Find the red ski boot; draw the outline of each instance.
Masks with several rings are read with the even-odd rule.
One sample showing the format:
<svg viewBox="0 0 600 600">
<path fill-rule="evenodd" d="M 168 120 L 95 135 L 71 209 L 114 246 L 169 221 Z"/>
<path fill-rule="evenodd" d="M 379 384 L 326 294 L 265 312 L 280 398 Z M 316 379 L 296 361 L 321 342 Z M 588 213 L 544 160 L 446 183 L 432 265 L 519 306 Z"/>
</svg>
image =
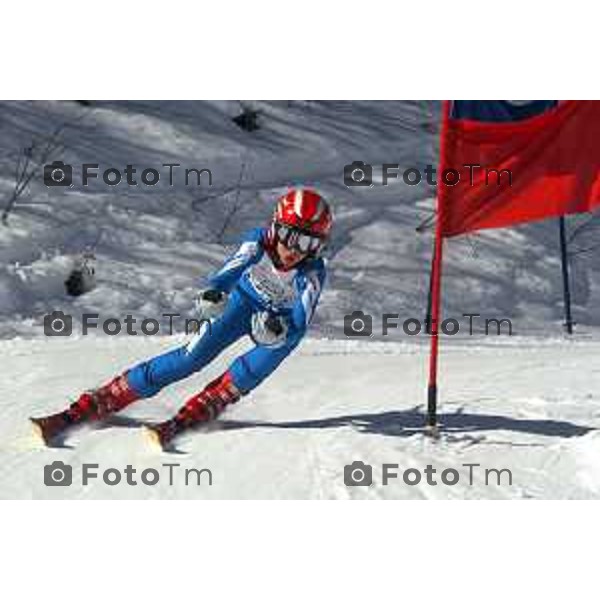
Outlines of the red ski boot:
<svg viewBox="0 0 600 600">
<path fill-rule="evenodd" d="M 64 411 L 49 416 L 38 418 L 30 418 L 35 432 L 46 445 L 71 426 L 90 420 L 99 420 L 124 408 L 139 398 L 138 394 L 128 386 L 126 373 L 115 378 L 108 383 L 95 390 L 84 393 Z"/>
<path fill-rule="evenodd" d="M 169 448 L 173 438 L 184 430 L 199 424 L 206 423 L 215 419 L 221 414 L 228 405 L 237 402 L 241 397 L 241 392 L 234 386 L 229 370 L 222 375 L 208 384 L 202 392 L 190 398 L 172 419 L 156 424 L 145 426 L 145 432 L 149 440 L 163 449 Z"/>
</svg>

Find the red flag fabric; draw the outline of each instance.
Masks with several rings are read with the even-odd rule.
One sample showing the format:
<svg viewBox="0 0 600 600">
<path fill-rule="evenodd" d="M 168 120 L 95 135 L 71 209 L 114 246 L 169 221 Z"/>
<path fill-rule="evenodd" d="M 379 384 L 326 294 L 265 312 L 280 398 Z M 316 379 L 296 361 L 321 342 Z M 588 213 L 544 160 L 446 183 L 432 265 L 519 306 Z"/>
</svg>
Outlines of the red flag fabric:
<svg viewBox="0 0 600 600">
<path fill-rule="evenodd" d="M 600 205 L 600 101 L 564 101 L 542 114 L 516 122 L 483 122 L 469 119 L 449 117 L 442 132 L 444 153 L 442 160 L 445 169 L 456 169 L 460 178 L 456 185 L 446 186 L 439 172 L 437 184 L 446 187 L 438 196 L 438 206 L 442 236 L 448 237 L 479 229 L 502 227 L 566 214 L 590 211 Z M 456 181 L 456 173 L 446 172 L 445 182 L 452 183 Z"/>
</svg>

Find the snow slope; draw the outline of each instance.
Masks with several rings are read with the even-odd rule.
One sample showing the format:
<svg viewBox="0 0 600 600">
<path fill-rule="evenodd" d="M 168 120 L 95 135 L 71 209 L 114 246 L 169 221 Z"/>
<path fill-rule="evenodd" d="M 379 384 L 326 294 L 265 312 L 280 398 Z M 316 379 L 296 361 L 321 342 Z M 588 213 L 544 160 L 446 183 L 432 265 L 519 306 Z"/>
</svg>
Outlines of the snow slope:
<svg viewBox="0 0 600 600">
<path fill-rule="evenodd" d="M 149 446 L 139 428 L 140 422 L 164 418 L 222 367 L 227 360 L 125 411 L 104 427 L 82 427 L 63 440 L 67 448 L 41 449 L 33 442 L 26 420 L 28 415 L 61 408 L 64 400 L 89 384 L 106 379 L 118 368 L 182 339 L 126 340 L 91 338 L 74 340 L 2 341 L 0 351 L 13 376 L 0 381 L 0 498 L 270 498 L 369 499 L 380 498 L 600 498 L 600 371 L 593 367 L 582 377 L 581 366 L 600 350 L 597 341 L 566 344 L 559 340 L 532 340 L 526 344 L 466 345 L 446 350 L 442 365 L 443 433 L 439 442 L 422 437 L 425 352 L 420 345 L 310 340 L 273 378 L 228 411 L 218 426 L 185 434 L 177 445 L 181 454 L 162 455 Z M 382 483 L 382 463 L 397 463 L 400 477 L 405 469 L 435 467 L 437 486 L 427 485 L 424 471 L 419 485 L 409 486 L 400 479 Z M 48 487 L 43 484 L 44 466 L 58 459 L 74 467 L 71 487 Z M 373 486 L 345 487 L 344 466 L 358 459 L 373 466 Z M 112 467 L 122 472 L 122 483 L 113 487 L 98 479 L 81 486 L 81 463 L 97 464 L 99 474 Z M 198 487 L 193 477 L 185 485 L 184 469 L 211 469 L 212 486 L 205 472 Z M 160 481 L 154 486 L 143 485 L 140 472 L 151 467 L 159 471 Z M 447 468 L 458 469 L 460 479 L 456 485 L 442 485 L 441 472 Z M 495 474 L 485 484 L 485 469 L 511 469 L 512 486 L 505 471 L 498 486 Z M 124 470 L 129 465 L 136 469 L 137 486 L 127 485 Z M 481 465 L 473 468 L 473 485 L 469 485 L 469 462 Z M 169 485 L 169 464 L 173 464 L 173 485 Z"/>
<path fill-rule="evenodd" d="M 182 167 L 211 168 L 213 187 L 184 186 L 177 176 L 174 185 L 108 187 L 96 180 L 83 189 L 75 168 L 74 188 L 45 188 L 40 171 L 10 217 L 9 227 L 0 227 L 0 337 L 38 336 L 43 315 L 59 309 L 77 316 L 86 311 L 143 317 L 171 310 L 188 311 L 201 278 L 217 266 L 242 230 L 264 224 L 271 214 L 273 199 L 290 184 L 316 185 L 330 198 L 336 213 L 336 226 L 330 250 L 330 280 L 315 323 L 315 333 L 341 336 L 344 315 L 358 309 L 370 314 L 399 313 L 405 318 L 424 316 L 432 233 L 416 234 L 414 228 L 431 214 L 433 191 L 425 184 L 412 187 L 395 180 L 368 188 L 346 188 L 342 179 L 343 166 L 356 160 L 399 163 L 401 169 L 436 164 L 435 102 L 256 102 L 262 112 L 263 129 L 249 135 L 228 119 L 240 110 L 235 102 L 100 102 L 89 109 L 70 102 L 0 102 L 0 205 L 9 198 L 16 154 L 36 136 L 44 138 L 57 126 L 65 126 L 62 138 L 65 148 L 50 157 L 73 165 L 96 162 L 101 170 L 133 164 L 140 169 L 177 161 Z M 448 243 L 445 258 L 445 313 L 457 317 L 468 311 L 511 320 L 518 335 L 560 334 L 563 317 L 557 226 L 554 221 L 453 239 Z M 575 317 L 584 333 L 600 324 L 598 248 L 573 257 Z M 91 293 L 74 301 L 65 296 L 63 283 L 75 259 L 89 247 L 96 253 L 99 287 Z M 579 235 L 573 250 L 594 247 L 595 227 Z M 381 181 L 380 168 L 374 167 L 374 181 Z M 571 218 L 571 230 L 580 219 Z"/>
<path fill-rule="evenodd" d="M 261 111 L 261 129 L 249 135 L 230 121 L 240 110 L 236 102 L 100 102 L 87 109 L 72 102 L 0 102 L 0 207 L 9 199 L 17 152 L 62 124 L 64 149 L 49 158 L 73 164 L 100 163 L 100 170 L 133 164 L 141 169 L 175 161 L 184 167 L 211 168 L 213 187 L 175 185 L 107 187 L 97 180 L 82 188 L 76 168 L 73 188 L 46 188 L 39 172 L 0 231 L 0 360 L 6 375 L 0 385 L 1 470 L 0 496 L 5 497 L 431 497 L 583 497 L 598 496 L 596 372 L 600 304 L 596 300 L 600 281 L 593 226 L 580 235 L 572 249 L 593 249 L 573 256 L 573 291 L 578 333 L 572 341 L 562 338 L 562 295 L 556 221 L 453 239 L 446 245 L 443 314 L 458 318 L 466 312 L 513 320 L 514 338 L 462 334 L 442 339 L 442 408 L 447 429 L 437 444 L 413 433 L 422 423 L 427 352 L 425 336 L 409 337 L 397 329 L 382 337 L 379 316 L 386 312 L 422 319 L 425 312 L 432 231 L 417 235 L 414 228 L 431 214 L 433 191 L 425 185 L 411 187 L 394 180 L 382 187 L 380 171 L 375 167 L 373 188 L 347 188 L 343 182 L 343 166 L 356 160 L 398 163 L 401 169 L 436 164 L 435 102 L 253 102 Z M 329 250 L 330 276 L 308 342 L 273 378 L 228 414 L 225 424 L 213 431 L 185 436 L 178 462 L 214 469 L 214 486 L 200 489 L 91 486 L 56 490 L 43 486 L 41 467 L 54 458 L 74 463 L 115 461 L 114 467 L 156 465 L 162 459 L 149 453 L 132 421 L 120 419 L 107 429 L 77 431 L 67 440 L 74 448 L 38 451 L 27 436 L 26 416 L 60 408 L 80 390 L 102 382 L 126 366 L 182 340 L 180 336 L 106 338 L 100 331 L 81 338 L 78 323 L 83 312 L 100 313 L 104 317 L 163 318 L 170 311 L 189 317 L 201 279 L 219 265 L 241 231 L 267 222 L 275 197 L 292 184 L 315 185 L 332 201 L 336 216 L 335 235 Z M 354 460 L 399 462 L 403 466 L 455 466 L 462 461 L 513 469 L 514 486 L 406 486 L 401 484 L 349 489 L 342 482 L 343 465 Z M 153 419 L 165 417 L 224 364 L 220 362 L 209 371 L 176 386 L 126 414 L 131 418 Z M 76 299 L 66 297 L 63 282 L 77 257 L 86 249 L 94 252 L 99 285 L 91 292 Z M 343 335 L 344 317 L 357 309 L 375 316 L 372 340 L 348 342 Z M 58 309 L 73 316 L 76 337 L 49 339 L 43 335 L 43 316 Z M 571 232 L 583 218 L 569 218 Z"/>
<path fill-rule="evenodd" d="M 77 315 L 86 310 L 143 315 L 170 309 L 188 309 L 200 278 L 218 265 L 228 248 L 246 228 L 262 225 L 270 218 L 274 199 L 291 184 L 317 185 L 333 202 L 336 213 L 336 235 L 330 253 L 340 267 L 334 269 L 316 326 L 339 331 L 342 311 L 357 308 L 356 291 L 390 279 L 398 264 L 384 278 L 366 268 L 396 247 L 411 266 L 400 284 L 408 289 L 408 306 L 413 306 L 417 285 L 425 289 L 424 278 L 415 276 L 416 262 L 427 261 L 430 243 L 424 237 L 417 240 L 419 251 L 415 253 L 414 227 L 429 212 L 414 203 L 431 197 L 431 190 L 406 188 L 399 207 L 399 185 L 382 188 L 375 194 L 343 186 L 342 167 L 353 160 L 405 162 L 407 166 L 434 161 L 432 136 L 418 127 L 428 116 L 417 103 L 262 103 L 264 129 L 252 134 L 241 131 L 228 118 L 240 108 L 234 103 L 101 103 L 90 111 L 72 103 L 17 103 L 0 103 L 1 143 L 6 150 L 0 166 L 2 188 L 9 190 L 16 149 L 29 143 L 33 132 L 46 135 L 58 124 L 69 123 L 64 133 L 65 150 L 52 157 L 74 165 L 91 162 L 123 168 L 130 163 L 141 167 L 177 162 L 185 167 L 210 168 L 213 173 L 213 188 L 182 186 L 180 179 L 170 186 L 108 188 L 97 182 L 85 189 L 76 183 L 74 189 L 46 188 L 39 177 L 11 217 L 10 228 L 0 230 L 0 335 L 34 335 L 29 319 L 39 324 L 39 316 L 57 308 Z M 73 258 L 93 244 L 101 286 L 91 294 L 73 302 L 64 297 L 63 283 Z M 367 290 L 365 310 L 377 310 L 379 303 L 369 299 L 382 294 Z M 411 233 L 405 240 L 399 240 L 397 230 L 401 225 Z M 235 188 L 244 164 L 239 194 Z M 385 241 L 371 246 L 371 238 Z M 236 204 L 240 209 L 228 218 Z"/>
</svg>

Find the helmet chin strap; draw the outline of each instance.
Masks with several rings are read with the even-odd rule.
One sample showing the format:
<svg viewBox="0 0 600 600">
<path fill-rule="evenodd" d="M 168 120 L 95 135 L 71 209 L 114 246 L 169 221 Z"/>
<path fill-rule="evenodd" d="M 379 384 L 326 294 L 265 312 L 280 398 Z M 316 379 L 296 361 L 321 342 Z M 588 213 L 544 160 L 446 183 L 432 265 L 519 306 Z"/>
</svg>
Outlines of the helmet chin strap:
<svg viewBox="0 0 600 600">
<path fill-rule="evenodd" d="M 270 226 L 265 246 L 265 248 L 274 265 L 278 269 L 284 268 L 284 265 L 282 264 L 276 248 L 278 242 L 276 233 L 273 225 Z"/>
<path fill-rule="evenodd" d="M 275 267 L 279 270 L 284 270 L 287 268 L 286 267 L 281 260 L 279 254 L 275 245 L 273 245 L 270 250 L 269 254 L 272 261 Z"/>
</svg>

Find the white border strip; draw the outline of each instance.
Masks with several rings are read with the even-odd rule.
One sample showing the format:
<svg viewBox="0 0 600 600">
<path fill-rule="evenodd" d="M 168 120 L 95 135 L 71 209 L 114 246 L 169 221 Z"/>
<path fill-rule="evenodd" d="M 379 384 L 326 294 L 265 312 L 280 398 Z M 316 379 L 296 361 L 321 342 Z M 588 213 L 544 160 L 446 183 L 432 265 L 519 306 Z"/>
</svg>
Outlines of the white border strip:
<svg viewBox="0 0 600 600">
<path fill-rule="evenodd" d="M 377 0 L 367 3 L 351 0 L 341 3 L 306 0 L 300 4 L 261 0 L 192 3 L 176 0 L 167 3 L 149 0 L 142 5 L 114 0 L 86 4 L 76 0 L 57 0 L 52 3 L 25 0 L 3 3 L 0 45 L 2 60 L 2 96 L 6 99 L 251 99 L 313 99 L 568 98 L 596 98 L 597 21 L 590 3 L 577 0 L 541 8 L 539 3 L 507 0 L 501 3 L 475 3 L 464 0 L 405 3 Z"/>
<path fill-rule="evenodd" d="M 597 553 L 591 543 L 597 539 L 597 504 L 592 502 L 379 502 L 198 502 L 6 502 L 2 503 L 2 584 L 5 598 L 81 599 L 141 597 L 145 600 L 188 598 L 361 598 L 442 598 L 447 599 L 588 598 L 595 588 Z"/>
</svg>

